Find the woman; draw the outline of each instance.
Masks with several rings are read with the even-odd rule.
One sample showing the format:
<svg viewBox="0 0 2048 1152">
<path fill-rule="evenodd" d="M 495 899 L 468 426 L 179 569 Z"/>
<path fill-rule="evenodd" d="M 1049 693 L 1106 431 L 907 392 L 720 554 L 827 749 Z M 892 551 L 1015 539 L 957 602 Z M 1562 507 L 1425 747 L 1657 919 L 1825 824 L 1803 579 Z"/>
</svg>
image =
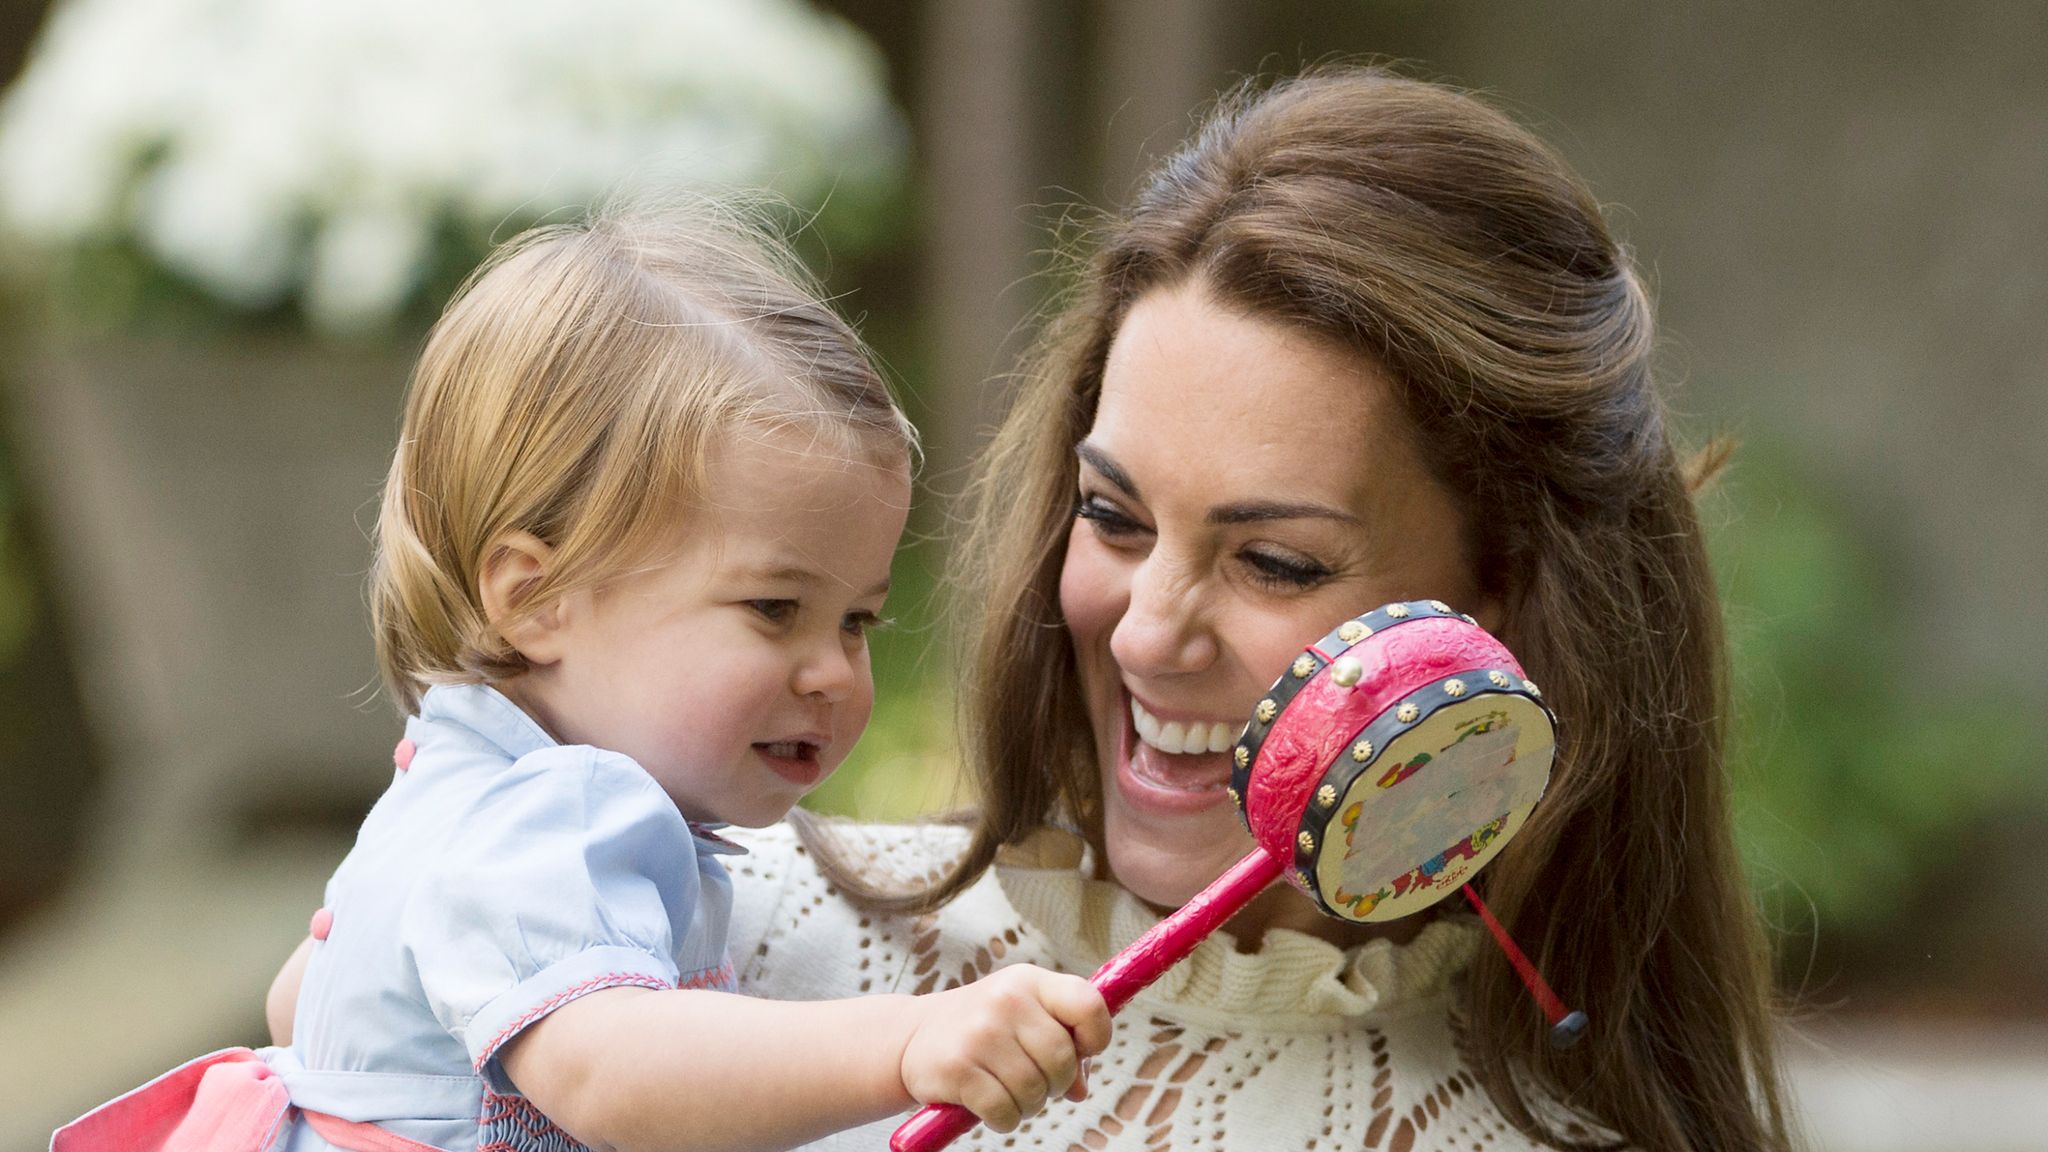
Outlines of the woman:
<svg viewBox="0 0 2048 1152">
<path fill-rule="evenodd" d="M 1562 720 L 1552 786 L 1527 828 L 1482 877 L 1488 901 L 1591 1031 L 1576 1049 L 1556 1053 L 1508 964 L 1454 911 L 1380 930 L 1326 920 L 1284 886 L 1267 893 L 1124 1013 L 1081 1106 L 1055 1106 L 1007 1138 L 982 1131 L 962 1144 L 987 1148 L 1477 1148 L 1620 1142 L 1643 1149 L 1783 1149 L 1789 1141 L 1773 1063 L 1767 956 L 1732 849 L 1721 759 L 1725 708 L 1718 610 L 1689 490 L 1716 461 L 1680 466 L 1650 381 L 1651 314 L 1640 283 L 1582 183 L 1529 133 L 1468 97 L 1373 70 L 1327 70 L 1229 99 L 1102 235 L 1070 304 L 1048 331 L 979 478 L 958 598 L 978 608 L 964 667 L 965 746 L 982 801 L 969 829 L 771 831 L 738 866 L 734 956 L 745 992 L 791 998 L 944 987 L 1020 959 L 1087 972 L 1251 847 L 1223 791 L 1228 745 L 1252 704 L 1302 647 L 1344 618 L 1393 599 L 1439 598 L 1474 614 L 1518 655 Z M 829 1146 L 876 1147 L 876 1131 Z"/>
</svg>

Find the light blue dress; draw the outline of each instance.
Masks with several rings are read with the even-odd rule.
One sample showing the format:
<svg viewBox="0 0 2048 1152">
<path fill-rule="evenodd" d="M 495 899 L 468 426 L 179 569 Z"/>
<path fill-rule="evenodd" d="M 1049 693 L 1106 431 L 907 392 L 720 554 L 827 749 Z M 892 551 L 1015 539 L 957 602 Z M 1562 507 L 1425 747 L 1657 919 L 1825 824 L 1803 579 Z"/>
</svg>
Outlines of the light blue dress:
<svg viewBox="0 0 2048 1152">
<path fill-rule="evenodd" d="M 733 988 L 726 944 L 732 884 L 717 856 L 745 851 L 686 820 L 647 772 L 626 756 L 587 746 L 559 746 L 508 698 L 483 685 L 433 687 L 406 728 L 412 756 L 363 824 L 355 845 L 326 887 L 326 933 L 314 944 L 296 1009 L 292 1045 L 261 1053 L 283 1080 L 295 1106 L 359 1122 L 450 1152 L 560 1150 L 578 1147 L 516 1094 L 497 1061 L 505 1044 L 551 1011 L 591 991 L 621 986 Z M 304 1123 L 296 1123 L 277 1146 L 290 1152 L 332 1147 Z"/>
</svg>

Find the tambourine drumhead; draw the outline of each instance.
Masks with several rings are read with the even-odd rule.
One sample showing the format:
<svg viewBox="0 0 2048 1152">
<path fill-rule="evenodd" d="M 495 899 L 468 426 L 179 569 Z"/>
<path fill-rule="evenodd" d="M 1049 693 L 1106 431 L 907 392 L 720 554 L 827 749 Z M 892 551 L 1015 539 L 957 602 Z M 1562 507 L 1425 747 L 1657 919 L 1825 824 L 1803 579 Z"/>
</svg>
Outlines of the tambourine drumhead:
<svg viewBox="0 0 2048 1152">
<path fill-rule="evenodd" d="M 1266 851 L 1291 863 L 1289 878 L 1327 913 L 1356 921 L 1387 921 L 1424 909 L 1464 884 L 1520 830 L 1546 787 L 1554 749 L 1553 720 L 1510 652 L 1471 620 L 1436 600 L 1390 604 L 1347 622 L 1302 653 L 1260 703 L 1238 742 L 1232 791 L 1250 828 Z"/>
<path fill-rule="evenodd" d="M 1551 723 L 1545 710 L 1524 695 L 1486 692 L 1449 701 L 1386 740 L 1367 761 L 1348 771 L 1339 760 L 1334 804 L 1312 803 L 1302 825 L 1316 843 L 1304 872 L 1314 895 L 1330 913 L 1356 921 L 1384 921 L 1422 910 L 1457 889 L 1498 853 L 1521 827 L 1545 789 L 1553 751 Z"/>
</svg>

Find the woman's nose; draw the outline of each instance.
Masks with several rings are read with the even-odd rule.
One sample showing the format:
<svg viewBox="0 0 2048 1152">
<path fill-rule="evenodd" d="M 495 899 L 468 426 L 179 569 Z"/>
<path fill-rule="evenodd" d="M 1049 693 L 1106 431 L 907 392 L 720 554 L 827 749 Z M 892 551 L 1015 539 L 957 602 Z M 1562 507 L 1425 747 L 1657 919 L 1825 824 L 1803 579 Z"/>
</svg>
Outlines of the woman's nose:
<svg viewBox="0 0 2048 1152">
<path fill-rule="evenodd" d="M 1124 671 L 1140 675 L 1165 676 L 1202 670 L 1214 662 L 1218 647 L 1207 615 L 1201 583 L 1196 574 L 1155 552 L 1132 572 L 1128 604 L 1111 637 L 1111 653 Z"/>
</svg>

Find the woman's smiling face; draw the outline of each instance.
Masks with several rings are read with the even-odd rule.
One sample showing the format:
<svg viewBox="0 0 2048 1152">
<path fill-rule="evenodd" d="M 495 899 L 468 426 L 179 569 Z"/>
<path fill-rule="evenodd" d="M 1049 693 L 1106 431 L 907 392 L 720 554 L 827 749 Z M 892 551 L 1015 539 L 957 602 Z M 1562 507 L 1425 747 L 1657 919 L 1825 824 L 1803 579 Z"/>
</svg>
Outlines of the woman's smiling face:
<svg viewBox="0 0 2048 1152">
<path fill-rule="evenodd" d="M 1110 350 L 1094 425 L 1079 446 L 1079 500 L 1061 577 L 1060 602 L 1076 651 L 1101 778 L 1108 867 L 1120 883 L 1155 906 L 1182 904 L 1253 846 L 1224 790 L 1230 772 L 1229 749 L 1258 699 L 1301 650 L 1343 620 L 1390 600 L 1435 597 L 1485 619 L 1454 499 L 1426 471 L 1413 445 L 1413 431 L 1376 366 L 1347 349 L 1218 302 L 1199 280 L 1149 292 L 1132 306 Z"/>
</svg>

